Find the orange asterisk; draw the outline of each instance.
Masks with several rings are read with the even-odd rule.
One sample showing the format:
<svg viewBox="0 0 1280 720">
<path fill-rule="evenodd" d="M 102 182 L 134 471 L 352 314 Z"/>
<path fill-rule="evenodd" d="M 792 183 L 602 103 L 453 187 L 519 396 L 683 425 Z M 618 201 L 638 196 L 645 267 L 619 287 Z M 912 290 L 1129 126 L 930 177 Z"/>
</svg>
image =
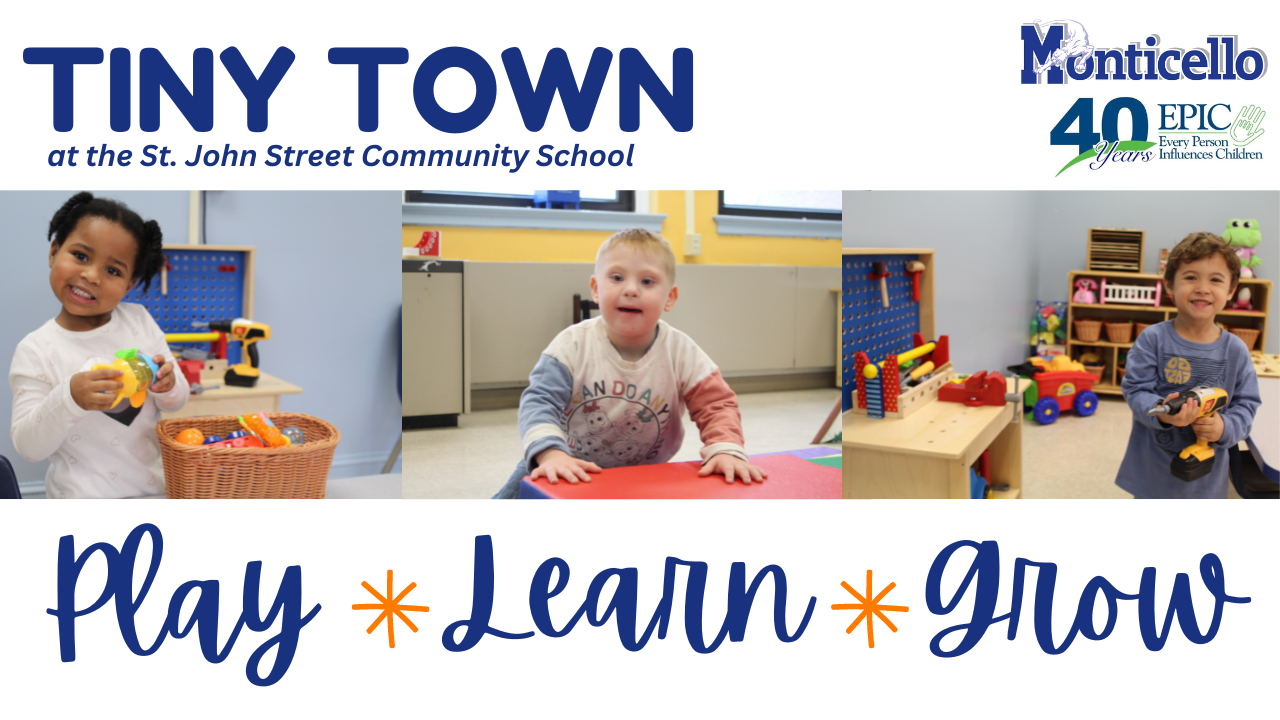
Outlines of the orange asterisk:
<svg viewBox="0 0 1280 720">
<path fill-rule="evenodd" d="M 428 612 L 430 607 L 424 606 L 403 605 L 399 603 L 416 587 L 416 583 L 411 583 L 398 595 L 392 600 L 387 600 L 393 596 L 393 571 L 387 570 L 387 592 L 385 598 L 366 582 L 361 583 L 364 588 L 381 602 L 374 604 L 352 604 L 352 610 L 381 610 L 382 612 L 366 632 L 370 635 L 377 628 L 384 618 L 387 619 L 389 648 L 395 648 L 393 625 L 394 621 L 393 614 L 401 619 L 415 634 L 418 629 L 402 611 L 415 611 Z"/>
<path fill-rule="evenodd" d="M 861 595 L 847 583 L 842 581 L 841 585 L 862 604 L 834 604 L 830 606 L 834 610 L 843 610 L 856 609 L 862 611 L 855 621 L 845 630 L 848 635 L 859 625 L 863 619 L 867 619 L 868 648 L 874 648 L 873 624 L 875 619 L 870 616 L 873 614 L 884 622 L 892 632 L 898 632 L 896 627 L 881 611 L 894 611 L 907 612 L 908 608 L 904 606 L 897 606 L 881 605 L 880 601 L 897 585 L 892 582 L 869 602 L 866 598 L 873 595 L 872 570 L 867 570 L 867 577 L 866 596 Z"/>
</svg>

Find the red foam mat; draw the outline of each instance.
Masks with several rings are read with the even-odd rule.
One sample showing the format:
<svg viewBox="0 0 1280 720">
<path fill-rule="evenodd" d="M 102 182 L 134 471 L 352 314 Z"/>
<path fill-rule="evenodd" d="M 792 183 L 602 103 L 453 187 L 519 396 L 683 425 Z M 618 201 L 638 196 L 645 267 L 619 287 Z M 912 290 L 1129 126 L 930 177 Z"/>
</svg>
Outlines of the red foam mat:
<svg viewBox="0 0 1280 720">
<path fill-rule="evenodd" d="M 752 463 L 768 472 L 769 478 L 763 483 L 744 484 L 736 480 L 731 486 L 721 475 L 699 476 L 700 462 L 687 462 L 608 469 L 598 474 L 592 474 L 592 482 L 571 484 L 563 480 L 553 485 L 544 478 L 524 478 L 521 488 L 521 499 L 839 499 L 841 495 L 841 469 L 816 464 L 790 455 L 766 455 L 751 458 Z"/>
</svg>

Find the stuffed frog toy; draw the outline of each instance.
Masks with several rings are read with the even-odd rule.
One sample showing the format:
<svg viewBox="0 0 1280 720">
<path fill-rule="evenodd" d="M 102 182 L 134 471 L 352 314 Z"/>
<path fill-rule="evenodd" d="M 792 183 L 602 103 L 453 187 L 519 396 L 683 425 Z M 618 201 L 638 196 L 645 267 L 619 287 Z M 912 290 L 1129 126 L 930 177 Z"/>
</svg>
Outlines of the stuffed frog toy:
<svg viewBox="0 0 1280 720">
<path fill-rule="evenodd" d="M 1256 219 L 1232 219 L 1228 221 L 1222 237 L 1227 242 L 1232 245 L 1241 262 L 1241 270 L 1240 277 L 1245 278 L 1251 278 L 1256 277 L 1252 269 L 1259 266 L 1261 262 L 1254 249 L 1260 242 L 1261 236 L 1259 227 Z"/>
</svg>

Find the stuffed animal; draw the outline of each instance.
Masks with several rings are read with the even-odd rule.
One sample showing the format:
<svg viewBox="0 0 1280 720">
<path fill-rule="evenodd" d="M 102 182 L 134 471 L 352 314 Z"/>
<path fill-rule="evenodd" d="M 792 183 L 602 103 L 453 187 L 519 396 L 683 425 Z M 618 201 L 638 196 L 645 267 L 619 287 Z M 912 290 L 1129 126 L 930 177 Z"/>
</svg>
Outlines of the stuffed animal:
<svg viewBox="0 0 1280 720">
<path fill-rule="evenodd" d="M 1251 290 L 1247 287 L 1241 286 L 1239 289 L 1235 299 L 1231 304 L 1231 309 L 1236 310 L 1248 311 L 1252 310 L 1251 301 Z"/>
<path fill-rule="evenodd" d="M 1259 266 L 1261 262 L 1254 249 L 1260 242 L 1261 237 L 1257 219 L 1232 219 L 1228 221 L 1222 238 L 1235 248 L 1235 251 L 1241 262 L 1241 268 L 1240 277 L 1245 278 L 1251 278 L 1256 277 L 1252 269 Z"/>
</svg>

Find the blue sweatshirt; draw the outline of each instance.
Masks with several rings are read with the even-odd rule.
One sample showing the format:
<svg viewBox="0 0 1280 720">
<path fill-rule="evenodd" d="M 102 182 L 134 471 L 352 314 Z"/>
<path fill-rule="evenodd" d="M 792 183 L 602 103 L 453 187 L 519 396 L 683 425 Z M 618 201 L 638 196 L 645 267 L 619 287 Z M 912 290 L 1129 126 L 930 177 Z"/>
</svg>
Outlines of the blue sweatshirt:
<svg viewBox="0 0 1280 720">
<path fill-rule="evenodd" d="M 1176 334 L 1172 320 L 1148 327 L 1139 335 L 1128 355 L 1125 377 L 1122 386 L 1123 394 L 1133 413 L 1133 424 L 1126 453 L 1116 480 L 1118 486 L 1139 498 L 1226 498 L 1229 481 L 1227 451 L 1249 435 L 1256 410 L 1261 402 L 1256 376 L 1248 349 L 1240 339 L 1224 330 L 1214 342 L 1201 344 L 1189 341 Z M 1215 450 L 1215 462 L 1209 474 L 1190 482 L 1184 482 L 1171 474 L 1170 466 L 1182 448 L 1197 442 L 1192 427 L 1180 428 L 1164 424 L 1155 416 L 1147 416 L 1147 412 L 1163 402 L 1170 393 L 1179 392 L 1201 385 L 1222 388 L 1228 393 L 1228 405 L 1219 412 L 1224 426 L 1222 437 L 1210 446 Z"/>
</svg>

